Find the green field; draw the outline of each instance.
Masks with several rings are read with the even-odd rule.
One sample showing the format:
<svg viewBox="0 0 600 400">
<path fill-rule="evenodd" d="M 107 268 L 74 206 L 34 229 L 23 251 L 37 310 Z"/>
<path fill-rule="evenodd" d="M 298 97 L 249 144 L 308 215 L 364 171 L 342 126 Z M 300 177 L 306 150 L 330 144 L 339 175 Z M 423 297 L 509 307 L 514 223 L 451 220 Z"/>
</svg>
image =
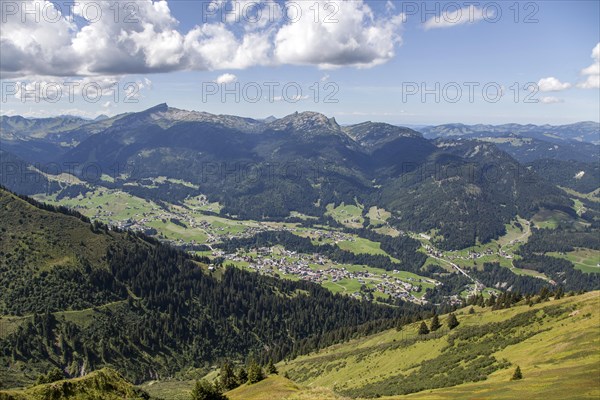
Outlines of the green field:
<svg viewBox="0 0 600 400">
<path fill-rule="evenodd" d="M 367 217 L 369 218 L 371 226 L 377 226 L 384 225 L 389 218 L 391 217 L 391 213 L 382 208 L 378 208 L 377 206 L 373 206 L 368 210 Z"/>
<path fill-rule="evenodd" d="M 544 229 L 555 229 L 559 226 L 566 226 L 578 229 L 583 228 L 589 224 L 579 219 L 575 219 L 569 215 L 561 211 L 544 209 L 541 210 L 533 216 L 532 221 L 537 228 Z"/>
<path fill-rule="evenodd" d="M 379 242 L 375 242 L 370 240 L 353 235 L 353 241 L 338 241 L 337 244 L 341 249 L 350 251 L 356 254 L 367 253 L 365 254 L 384 255 L 389 256 L 392 260 L 396 262 L 401 262 L 400 261 L 388 255 L 385 251 L 381 249 L 381 246 Z"/>
<path fill-rule="evenodd" d="M 183 206 L 175 205 L 167 205 L 167 209 L 161 207 L 155 203 L 129 194 L 120 190 L 115 190 L 98 187 L 92 191 L 74 198 L 64 198 L 57 200 L 56 195 L 38 195 L 34 196 L 37 200 L 52 204 L 59 204 L 74 209 L 87 216 L 105 223 L 113 224 L 124 223 L 129 220 L 137 222 L 148 228 L 154 228 L 166 239 L 178 242 L 192 242 L 201 243 L 206 242 L 209 236 L 217 237 L 225 235 L 232 235 L 245 232 L 248 228 L 260 226 L 256 221 L 239 221 L 203 213 L 207 211 L 218 213 L 222 207 L 217 203 L 207 203 L 201 196 L 187 199 Z M 175 218 L 182 222 L 185 226 L 172 223 L 171 218 Z"/>
<path fill-rule="evenodd" d="M 195 228 L 183 227 L 173 223 L 168 220 L 155 220 L 148 223 L 147 226 L 157 229 L 164 238 L 172 240 L 179 240 L 185 242 L 195 241 L 197 243 L 203 243 L 207 241 L 208 236 L 204 230 Z"/>
<path fill-rule="evenodd" d="M 56 195 L 37 195 L 33 196 L 36 200 L 52 204 L 59 204 L 76 210 L 89 217 L 94 217 L 100 220 L 105 221 L 111 220 L 118 221 L 124 221 L 130 218 L 137 218 L 145 213 L 150 214 L 159 213 L 160 207 L 154 203 L 129 194 L 119 190 L 112 190 L 101 187 L 99 187 L 92 191 L 74 198 L 64 198 L 57 200 Z"/>
<path fill-rule="evenodd" d="M 334 219 L 341 224 L 350 228 L 359 228 L 363 227 L 364 219 L 362 216 L 362 207 L 355 205 L 347 205 L 343 203 L 336 207 L 333 203 L 327 205 L 327 210 L 326 215 L 330 216 Z"/>
</svg>

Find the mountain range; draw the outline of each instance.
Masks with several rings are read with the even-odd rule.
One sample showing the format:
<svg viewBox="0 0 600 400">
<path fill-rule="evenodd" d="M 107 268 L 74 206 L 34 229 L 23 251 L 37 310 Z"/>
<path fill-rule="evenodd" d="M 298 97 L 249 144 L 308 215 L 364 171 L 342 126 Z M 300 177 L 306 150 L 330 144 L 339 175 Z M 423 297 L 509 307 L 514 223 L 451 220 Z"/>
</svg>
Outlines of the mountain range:
<svg viewBox="0 0 600 400">
<path fill-rule="evenodd" d="M 596 162 L 600 161 L 600 124 L 595 122 L 582 122 L 573 124 L 556 126 L 548 125 L 521 125 L 517 124 L 489 125 L 480 124 L 476 125 L 450 124 L 420 128 L 419 131 L 423 133 L 426 138 L 445 140 L 475 140 L 492 143 L 515 158 L 520 162 L 527 163 L 542 159 L 553 159 L 563 161 Z"/>
<path fill-rule="evenodd" d="M 411 129 L 382 123 L 369 122 L 341 127 L 336 120 L 315 112 L 295 113 L 282 118 L 262 120 L 181 110 L 161 104 L 141 112 L 124 114 L 98 121 L 49 119 L 29 121 L 18 117 L 3 117 L 2 146 L 5 160 L 23 160 L 17 170 L 49 173 L 68 172 L 91 184 L 119 188 L 145 198 L 176 203 L 201 193 L 223 205 L 222 214 L 230 217 L 285 220 L 293 211 L 322 218 L 328 204 L 359 204 L 382 207 L 392 212 L 391 224 L 400 230 L 437 231 L 443 248 L 462 248 L 479 241 L 484 243 L 503 234 L 505 224 L 517 215 L 529 217 L 541 209 L 572 210 L 573 202 L 556 184 L 571 186 L 565 177 L 555 182 L 545 168 L 547 164 L 526 164 L 539 159 L 551 158 L 538 137 L 548 138 L 546 131 L 554 132 L 548 140 L 568 159 L 573 142 L 571 136 L 590 140 L 595 124 L 585 123 L 562 127 L 508 125 L 499 127 L 451 125 L 424 129 L 425 135 Z M 575 159 L 567 163 L 587 163 L 597 158 L 598 145 L 587 143 L 585 147 L 573 152 Z M 31 182 L 17 184 L 4 167 L 3 184 L 17 192 L 32 194 Z M 149 188 L 143 181 L 161 176 L 186 182 L 192 185 L 167 182 Z M 508 129 L 532 136 L 515 139 L 520 144 L 502 139 Z M 40 177 L 38 192 L 57 190 Z M 558 133 L 578 128 L 587 134 L 569 134 L 559 140 Z M 481 139 L 485 135 L 493 134 L 492 139 Z M 430 140 L 431 135 L 444 137 Z"/>
</svg>

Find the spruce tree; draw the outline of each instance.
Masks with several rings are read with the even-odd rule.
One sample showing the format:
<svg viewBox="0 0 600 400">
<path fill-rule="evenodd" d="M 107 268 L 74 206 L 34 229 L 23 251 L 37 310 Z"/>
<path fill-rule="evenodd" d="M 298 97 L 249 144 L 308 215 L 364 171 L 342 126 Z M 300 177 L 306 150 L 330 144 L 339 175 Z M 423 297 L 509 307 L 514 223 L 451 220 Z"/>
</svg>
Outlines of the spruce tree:
<svg viewBox="0 0 600 400">
<path fill-rule="evenodd" d="M 278 372 L 276 367 L 274 364 L 272 359 L 270 358 L 266 367 L 266 372 L 269 374 L 278 374 Z"/>
<path fill-rule="evenodd" d="M 449 329 L 452 329 L 458 326 L 459 324 L 459 323 L 454 313 L 450 313 L 447 319 L 447 325 Z"/>
<path fill-rule="evenodd" d="M 523 378 L 521 370 L 519 366 L 517 366 L 511 379 L 512 380 L 521 380 Z"/>
<path fill-rule="evenodd" d="M 429 333 L 429 329 L 424 321 L 422 321 L 418 331 L 419 336 L 420 335 L 425 335 Z"/>
<path fill-rule="evenodd" d="M 430 326 L 430 331 L 433 332 L 437 331 L 441 326 L 437 314 L 435 314 L 432 319 Z"/>
<path fill-rule="evenodd" d="M 220 375 L 219 379 L 221 387 L 226 391 L 236 388 L 239 384 L 237 379 L 232 368 L 228 362 L 222 364 L 220 371 Z"/>
<path fill-rule="evenodd" d="M 219 389 L 209 382 L 203 379 L 202 381 L 197 381 L 195 386 L 192 392 L 191 400 L 226 400 L 229 398 L 222 394 Z"/>
<path fill-rule="evenodd" d="M 244 366 L 242 366 L 238 369 L 237 374 L 237 379 L 240 385 L 248 382 L 248 374 Z"/>
<path fill-rule="evenodd" d="M 252 360 L 248 368 L 248 383 L 253 384 L 258 382 L 264 379 L 264 375 L 261 367 L 256 362 Z"/>
</svg>

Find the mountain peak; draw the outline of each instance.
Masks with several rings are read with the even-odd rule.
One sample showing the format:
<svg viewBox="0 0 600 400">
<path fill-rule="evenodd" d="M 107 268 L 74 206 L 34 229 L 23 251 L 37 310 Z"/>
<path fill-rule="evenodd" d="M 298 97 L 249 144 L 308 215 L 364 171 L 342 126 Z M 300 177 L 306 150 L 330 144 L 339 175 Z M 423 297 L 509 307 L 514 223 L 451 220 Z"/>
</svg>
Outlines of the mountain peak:
<svg viewBox="0 0 600 400">
<path fill-rule="evenodd" d="M 423 136 L 421 134 L 411 129 L 390 124 L 367 121 L 359 124 L 347 126 L 343 128 L 343 131 L 356 142 L 366 147 L 375 147 L 392 141 L 402 137 L 419 138 Z"/>
<path fill-rule="evenodd" d="M 156 105 L 144 111 L 145 113 L 164 112 L 168 111 L 169 107 L 168 107 L 167 103 L 162 103 L 157 105 Z"/>
<path fill-rule="evenodd" d="M 268 126 L 274 130 L 291 130 L 304 132 L 309 134 L 326 133 L 341 133 L 341 128 L 334 118 L 329 118 L 321 113 L 309 111 L 297 112 L 276 120 L 270 123 Z"/>
</svg>

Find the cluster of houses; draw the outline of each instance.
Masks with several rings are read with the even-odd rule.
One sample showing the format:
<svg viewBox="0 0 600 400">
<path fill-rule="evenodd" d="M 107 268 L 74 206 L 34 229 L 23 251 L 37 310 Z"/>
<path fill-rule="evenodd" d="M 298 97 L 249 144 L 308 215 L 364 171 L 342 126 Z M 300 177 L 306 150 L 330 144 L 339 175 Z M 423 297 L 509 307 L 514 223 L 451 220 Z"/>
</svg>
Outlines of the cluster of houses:
<svg viewBox="0 0 600 400">
<path fill-rule="evenodd" d="M 445 258 L 451 260 L 461 259 L 464 260 L 474 260 L 488 256 L 492 256 L 494 255 L 508 259 L 513 259 L 513 255 L 506 252 L 500 248 L 496 252 L 491 248 L 487 248 L 480 252 L 473 251 L 469 250 L 466 256 L 461 256 L 463 255 L 449 253 L 445 254 L 441 251 L 433 247 L 428 244 L 424 245 L 428 255 L 433 256 L 439 258 Z"/>
<path fill-rule="evenodd" d="M 262 247 L 254 249 L 250 253 L 238 252 L 234 254 L 226 254 L 219 250 L 212 251 L 212 255 L 216 257 L 223 257 L 228 261 L 243 262 L 250 268 L 260 273 L 272 276 L 282 274 L 294 276 L 300 279 L 321 284 L 328 282 L 338 283 L 343 287 L 341 280 L 353 280 L 365 285 L 369 284 L 376 291 L 388 296 L 418 303 L 427 302 L 413 294 L 422 292 L 422 283 L 426 282 L 435 285 L 441 284 L 435 280 L 424 278 L 415 278 L 409 277 L 401 279 L 393 275 L 399 272 L 377 274 L 367 270 L 351 271 L 342 266 L 338 265 L 320 254 L 301 254 L 278 247 Z M 353 293 L 357 298 L 360 293 Z"/>
</svg>

